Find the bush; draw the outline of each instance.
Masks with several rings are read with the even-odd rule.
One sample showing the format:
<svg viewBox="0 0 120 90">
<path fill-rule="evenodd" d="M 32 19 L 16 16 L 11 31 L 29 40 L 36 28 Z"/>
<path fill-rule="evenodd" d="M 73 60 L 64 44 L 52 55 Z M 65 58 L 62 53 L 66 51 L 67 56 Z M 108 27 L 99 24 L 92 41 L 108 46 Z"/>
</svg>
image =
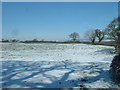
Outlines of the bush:
<svg viewBox="0 0 120 90">
<path fill-rule="evenodd" d="M 120 54 L 118 55 L 117 55 L 113 58 L 110 68 L 110 75 L 113 82 L 117 84 L 120 84 Z"/>
</svg>

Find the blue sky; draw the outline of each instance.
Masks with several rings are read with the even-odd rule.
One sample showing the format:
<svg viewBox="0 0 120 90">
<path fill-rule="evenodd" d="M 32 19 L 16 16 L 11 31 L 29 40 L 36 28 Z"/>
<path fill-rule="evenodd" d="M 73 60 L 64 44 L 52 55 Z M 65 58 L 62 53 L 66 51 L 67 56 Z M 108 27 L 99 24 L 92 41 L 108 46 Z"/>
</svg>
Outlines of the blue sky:
<svg viewBox="0 0 120 90">
<path fill-rule="evenodd" d="M 81 39 L 84 38 L 85 38 L 84 35 L 86 31 L 93 29 L 98 29 L 96 28 L 103 30 L 110 22 L 112 20 L 118 16 L 118 3 L 116 2 L 15 2 L 3 2 L 2 5 L 2 14 L 3 34 L 3 38 L 7 39 L 11 39 L 15 38 L 21 40 L 29 40 L 35 38 L 36 38 L 39 40 L 43 39 L 48 40 L 68 40 L 69 38 L 69 34 L 73 32 L 75 32 L 79 33 Z"/>
</svg>

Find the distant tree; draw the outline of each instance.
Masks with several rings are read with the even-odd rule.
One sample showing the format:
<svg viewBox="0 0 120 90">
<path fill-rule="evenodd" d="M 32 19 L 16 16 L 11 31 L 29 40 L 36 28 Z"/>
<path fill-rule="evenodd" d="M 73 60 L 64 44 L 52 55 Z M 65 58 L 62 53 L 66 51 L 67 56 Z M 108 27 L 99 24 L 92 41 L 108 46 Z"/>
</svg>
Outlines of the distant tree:
<svg viewBox="0 0 120 90">
<path fill-rule="evenodd" d="M 34 42 L 38 42 L 38 40 L 36 38 L 32 40 Z"/>
<path fill-rule="evenodd" d="M 6 40 L 2 38 L 2 42 L 8 42 L 10 41 L 6 39 Z"/>
<path fill-rule="evenodd" d="M 22 42 L 29 43 L 29 42 L 30 41 L 26 40 Z"/>
<path fill-rule="evenodd" d="M 92 43 L 95 43 L 96 38 L 96 34 L 95 30 L 91 30 L 86 32 L 85 37 L 86 37 L 90 40 L 91 40 Z"/>
<path fill-rule="evenodd" d="M 2 41 L 4 41 L 4 38 L 2 38 Z"/>
<path fill-rule="evenodd" d="M 18 42 L 20 40 L 14 39 L 10 41 L 14 42 Z"/>
<path fill-rule="evenodd" d="M 79 34 L 75 32 L 72 33 L 68 36 L 74 41 L 75 41 L 79 38 Z"/>
<path fill-rule="evenodd" d="M 98 40 L 99 43 L 104 39 L 105 35 L 105 33 L 104 32 L 99 30 L 100 29 L 96 29 L 95 32 L 96 33 L 96 37 L 97 37 L 99 41 Z"/>
</svg>

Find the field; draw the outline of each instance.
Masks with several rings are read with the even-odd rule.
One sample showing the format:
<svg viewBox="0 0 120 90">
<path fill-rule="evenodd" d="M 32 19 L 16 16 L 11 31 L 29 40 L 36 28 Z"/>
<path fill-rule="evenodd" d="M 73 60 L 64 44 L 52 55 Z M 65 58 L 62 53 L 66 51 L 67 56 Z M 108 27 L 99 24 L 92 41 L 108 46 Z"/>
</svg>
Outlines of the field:
<svg viewBox="0 0 120 90">
<path fill-rule="evenodd" d="M 1 43 L 2 47 L 2 51 L 0 51 L 2 54 L 1 60 L 2 64 L 2 68 L 1 73 L 2 71 L 1 78 L 1 83 L 2 87 L 17 88 L 21 87 L 24 88 L 53 88 L 78 88 L 76 87 L 83 88 L 116 88 L 117 86 L 112 83 L 110 79 L 109 74 L 110 64 L 113 58 L 114 54 L 114 47 L 110 46 L 95 45 L 79 44 L 64 44 L 44 43 L 34 43 L 30 44 L 18 43 Z"/>
</svg>

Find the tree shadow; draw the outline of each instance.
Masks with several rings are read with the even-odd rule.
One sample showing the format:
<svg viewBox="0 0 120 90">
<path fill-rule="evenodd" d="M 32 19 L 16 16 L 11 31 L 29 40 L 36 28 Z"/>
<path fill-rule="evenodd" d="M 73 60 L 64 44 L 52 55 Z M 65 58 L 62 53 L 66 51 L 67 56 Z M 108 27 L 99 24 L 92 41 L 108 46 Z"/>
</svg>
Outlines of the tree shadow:
<svg viewBox="0 0 120 90">
<path fill-rule="evenodd" d="M 21 87 L 38 88 L 39 86 L 45 88 L 65 88 L 82 87 L 86 88 L 87 87 L 83 85 L 89 83 L 95 82 L 101 79 L 105 81 L 105 82 L 109 82 L 108 81 L 105 75 L 108 75 L 108 70 L 103 70 L 103 67 L 99 66 L 105 64 L 103 63 L 89 63 L 86 65 L 82 65 L 81 63 L 77 62 L 56 62 L 52 61 L 50 62 L 44 61 L 34 62 L 22 61 L 3 61 L 2 64 L 2 77 L 3 75 L 2 82 L 2 88 L 15 87 L 11 85 L 19 85 L 17 86 Z M 70 75 L 76 72 L 80 72 L 82 73 L 87 70 L 95 70 L 94 69 L 98 71 L 94 71 L 99 73 L 99 75 L 95 76 L 93 76 L 90 78 L 89 79 L 85 77 L 83 78 L 79 78 L 70 80 L 68 79 Z M 44 77 L 50 80 L 51 82 L 49 83 L 41 82 L 42 81 L 36 82 L 35 83 L 33 78 L 33 82 L 29 82 L 26 80 L 28 80 L 35 77 L 35 76 L 39 76 L 40 74 Z M 60 78 L 57 78 L 57 74 L 55 72 L 54 74 L 54 76 L 47 73 L 53 71 L 55 71 L 53 72 L 58 71 L 56 70 L 60 71 L 64 71 L 65 70 L 67 71 L 63 73 L 61 72 L 61 74 L 62 74 Z M 24 76 L 24 72 L 31 72 L 31 74 L 28 73 L 28 75 Z M 13 78 L 17 75 L 21 76 L 18 78 Z M 51 65 L 50 67 L 46 67 L 45 65 Z M 22 78 L 21 73 L 23 73 L 23 77 Z M 40 78 L 42 77 L 38 77 L 38 79 Z"/>
<path fill-rule="evenodd" d="M 109 54 L 115 54 L 116 53 L 115 49 L 103 49 L 95 51 L 97 52 Z"/>
</svg>

